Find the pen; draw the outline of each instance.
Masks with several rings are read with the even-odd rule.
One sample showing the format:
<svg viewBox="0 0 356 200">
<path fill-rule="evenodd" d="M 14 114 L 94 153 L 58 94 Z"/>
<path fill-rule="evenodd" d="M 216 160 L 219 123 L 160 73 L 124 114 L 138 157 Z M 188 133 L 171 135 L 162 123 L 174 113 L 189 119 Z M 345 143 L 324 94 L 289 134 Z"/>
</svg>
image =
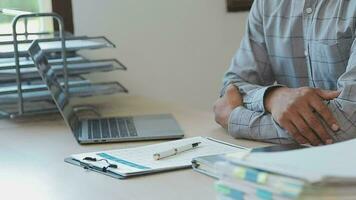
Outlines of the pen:
<svg viewBox="0 0 356 200">
<path fill-rule="evenodd" d="M 201 145 L 201 142 L 197 142 L 195 143 L 188 144 L 181 146 L 172 148 L 172 149 L 167 150 L 153 154 L 153 158 L 156 160 L 160 160 L 160 159 L 172 156 L 177 154 L 183 152 L 194 149 L 199 146 L 200 143 Z"/>
</svg>

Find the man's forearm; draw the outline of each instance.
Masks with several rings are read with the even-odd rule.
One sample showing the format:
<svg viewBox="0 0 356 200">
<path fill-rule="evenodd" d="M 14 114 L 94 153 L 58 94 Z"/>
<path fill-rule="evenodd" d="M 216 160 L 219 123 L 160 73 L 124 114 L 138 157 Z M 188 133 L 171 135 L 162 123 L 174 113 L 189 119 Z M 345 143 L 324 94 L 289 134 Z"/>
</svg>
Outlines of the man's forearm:
<svg viewBox="0 0 356 200">
<path fill-rule="evenodd" d="M 333 140 L 322 121 L 326 122 L 325 124 L 335 131 L 336 131 L 340 128 L 333 114 L 323 101 L 327 100 L 331 100 L 337 97 L 340 93 L 337 91 L 329 91 L 318 89 L 305 87 L 299 88 L 293 88 L 281 87 L 271 91 L 266 95 L 265 102 L 266 110 L 271 113 L 275 121 L 282 127 L 288 131 L 290 135 L 300 143 L 309 143 L 314 145 L 329 144 L 333 142 Z"/>
</svg>

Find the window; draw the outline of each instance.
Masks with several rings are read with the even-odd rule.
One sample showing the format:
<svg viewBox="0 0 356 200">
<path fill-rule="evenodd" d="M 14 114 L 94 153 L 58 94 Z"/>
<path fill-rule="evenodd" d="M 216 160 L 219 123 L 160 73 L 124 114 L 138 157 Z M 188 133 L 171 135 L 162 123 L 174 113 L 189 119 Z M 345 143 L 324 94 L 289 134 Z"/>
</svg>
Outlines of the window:
<svg viewBox="0 0 356 200">
<path fill-rule="evenodd" d="M 35 12 L 49 12 L 52 10 L 51 1 L 49 0 L 25 0 L 27 1 L 19 0 L 0 0 L 0 9 L 13 9 L 22 11 Z M 32 18 L 34 19 L 29 19 L 28 24 L 28 32 L 34 32 L 49 31 L 53 30 L 52 20 L 48 19 Z M 0 21 L 0 34 L 6 34 L 12 32 L 11 23 L 13 16 L 9 16 L 7 15 L 1 14 Z M 22 19 L 18 24 L 17 32 L 24 32 L 24 24 Z"/>
<path fill-rule="evenodd" d="M 71 0 L 23 0 L 0 0 L 0 9 L 11 9 L 23 11 L 34 12 L 56 12 L 64 18 L 65 30 L 69 32 L 73 33 L 73 24 L 72 13 Z M 53 19 L 49 18 L 33 18 L 28 20 L 28 33 L 47 32 L 53 32 L 53 30 L 58 30 L 57 22 L 53 24 Z M 13 17 L 0 13 L 0 35 L 12 33 L 12 28 L 11 24 Z M 17 31 L 19 33 L 23 33 L 25 29 L 24 26 L 24 21 L 23 19 L 18 22 Z M 6 37 L 1 37 L 0 41 L 9 40 L 12 39 L 11 35 Z"/>
</svg>

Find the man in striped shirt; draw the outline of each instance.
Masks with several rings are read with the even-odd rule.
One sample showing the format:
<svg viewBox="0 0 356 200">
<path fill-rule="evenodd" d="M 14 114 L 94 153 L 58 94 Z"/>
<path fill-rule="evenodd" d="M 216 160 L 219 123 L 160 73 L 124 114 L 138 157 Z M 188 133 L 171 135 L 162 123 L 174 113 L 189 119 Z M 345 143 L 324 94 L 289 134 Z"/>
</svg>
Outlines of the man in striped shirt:
<svg viewBox="0 0 356 200">
<path fill-rule="evenodd" d="M 328 144 L 349 139 L 356 137 L 356 23 L 356 0 L 255 0 L 249 15 L 245 34 L 240 47 L 232 61 L 231 65 L 224 77 L 224 86 L 221 92 L 221 96 L 214 105 L 216 121 L 227 130 L 233 137 L 277 143 L 308 143 L 314 145 Z"/>
</svg>

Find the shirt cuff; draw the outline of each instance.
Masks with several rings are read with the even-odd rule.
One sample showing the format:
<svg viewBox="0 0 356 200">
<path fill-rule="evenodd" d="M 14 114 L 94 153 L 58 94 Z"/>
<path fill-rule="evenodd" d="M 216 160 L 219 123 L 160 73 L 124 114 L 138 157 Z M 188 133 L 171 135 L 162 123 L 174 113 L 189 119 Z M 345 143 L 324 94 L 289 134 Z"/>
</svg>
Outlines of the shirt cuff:
<svg viewBox="0 0 356 200">
<path fill-rule="evenodd" d="M 255 112 L 248 110 L 245 108 L 241 106 L 234 108 L 229 117 L 228 124 L 228 133 L 234 137 L 234 138 L 238 138 L 251 139 L 250 126 L 249 126 L 251 118 L 252 118 Z"/>
<path fill-rule="evenodd" d="M 244 96 L 243 98 L 244 106 L 248 109 L 252 111 L 260 112 L 265 113 L 264 99 L 267 91 L 273 88 L 282 87 L 282 85 L 270 85 L 272 86 L 268 86 L 257 88 L 253 90 L 248 91 Z"/>
<path fill-rule="evenodd" d="M 256 140 L 259 141 L 276 143 L 283 144 L 287 144 L 294 143 L 293 139 L 291 138 L 289 134 L 276 123 L 270 115 L 262 114 L 264 113 L 249 110 L 244 107 L 240 106 L 235 108 L 230 115 L 228 123 L 228 133 L 235 138 L 242 139 Z"/>
</svg>

